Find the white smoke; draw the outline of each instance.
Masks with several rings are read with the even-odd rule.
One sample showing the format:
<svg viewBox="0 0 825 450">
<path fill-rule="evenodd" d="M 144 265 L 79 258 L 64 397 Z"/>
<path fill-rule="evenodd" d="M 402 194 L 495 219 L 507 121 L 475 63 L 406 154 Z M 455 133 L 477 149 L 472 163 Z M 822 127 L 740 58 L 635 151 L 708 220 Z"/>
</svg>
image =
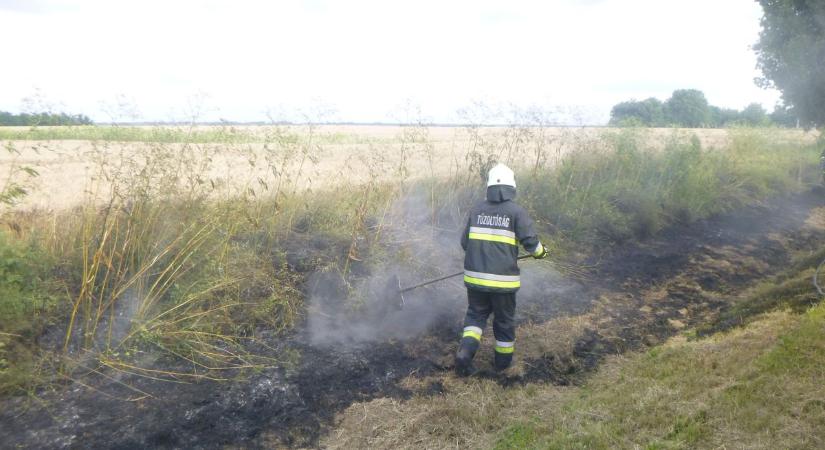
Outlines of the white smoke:
<svg viewBox="0 0 825 450">
<path fill-rule="evenodd" d="M 312 275 L 309 281 L 309 312 L 308 323 L 312 343 L 316 345 L 355 345 L 367 342 L 411 339 L 429 331 L 434 326 L 459 325 L 466 310 L 466 291 L 462 277 L 458 276 L 404 293 L 405 302 L 403 310 L 393 308 L 398 301 L 398 283 L 393 281 L 397 275 L 402 288 L 462 271 L 464 254 L 459 242 L 466 220 L 455 205 L 444 205 L 435 214 L 435 221 L 429 203 L 429 191 L 413 191 L 401 197 L 394 203 L 386 223 L 388 228 L 383 231 L 385 244 L 391 257 L 396 263 L 386 266 L 373 267 L 369 277 L 349 285 L 338 272 L 319 272 Z M 545 311 L 555 309 L 547 302 L 570 296 L 570 289 L 580 289 L 567 281 L 548 264 L 528 259 L 522 262 L 522 287 L 518 295 L 519 309 Z M 362 303 L 353 308 L 353 299 L 359 299 Z M 475 199 L 463 199 L 469 203 Z"/>
<path fill-rule="evenodd" d="M 463 270 L 463 253 L 460 244 L 461 221 L 450 217 L 434 222 L 429 202 L 429 191 L 413 191 L 396 200 L 384 222 L 386 228 L 382 232 L 389 259 L 396 261 L 392 265 L 372 268 L 370 276 L 349 286 L 336 272 L 321 272 L 311 275 L 309 282 L 309 326 L 312 342 L 317 345 L 346 343 L 351 344 L 391 339 L 402 340 L 419 335 L 440 320 L 459 317 L 465 306 L 465 292 L 460 276 L 404 293 L 406 302 L 402 310 L 394 309 L 399 299 L 398 284 L 393 282 L 397 276 L 402 288 Z M 364 303 L 352 306 L 359 301 Z"/>
</svg>

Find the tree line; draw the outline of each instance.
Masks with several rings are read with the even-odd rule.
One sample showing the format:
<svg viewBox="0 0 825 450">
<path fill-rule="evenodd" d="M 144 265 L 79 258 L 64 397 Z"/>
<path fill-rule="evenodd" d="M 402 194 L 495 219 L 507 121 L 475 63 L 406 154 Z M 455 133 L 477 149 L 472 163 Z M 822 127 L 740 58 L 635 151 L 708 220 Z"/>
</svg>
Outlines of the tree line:
<svg viewBox="0 0 825 450">
<path fill-rule="evenodd" d="M 27 113 L 15 114 L 3 111 L 0 111 L 0 126 L 54 126 L 77 125 L 92 125 L 93 121 L 88 116 L 81 114 L 71 115 L 64 113 L 37 113 L 31 114 Z"/>
<path fill-rule="evenodd" d="M 682 89 L 674 91 L 671 97 L 664 101 L 652 97 L 641 101 L 632 100 L 619 103 L 612 107 L 609 125 L 614 126 L 642 125 L 656 127 L 673 126 L 697 128 L 702 127 L 718 128 L 738 124 L 757 126 L 775 125 L 789 127 L 797 127 L 797 118 L 786 108 L 778 105 L 770 115 L 759 103 L 752 103 L 742 110 L 718 107 L 709 104 L 703 92 L 695 89 Z"/>
<path fill-rule="evenodd" d="M 821 0 L 758 0 L 764 12 L 761 22 L 761 30 L 759 40 L 754 47 L 757 57 L 757 65 L 764 75 L 756 80 L 757 85 L 766 88 L 777 88 L 782 94 L 782 100 L 805 128 L 825 127 L 825 43 L 825 3 Z"/>
</svg>

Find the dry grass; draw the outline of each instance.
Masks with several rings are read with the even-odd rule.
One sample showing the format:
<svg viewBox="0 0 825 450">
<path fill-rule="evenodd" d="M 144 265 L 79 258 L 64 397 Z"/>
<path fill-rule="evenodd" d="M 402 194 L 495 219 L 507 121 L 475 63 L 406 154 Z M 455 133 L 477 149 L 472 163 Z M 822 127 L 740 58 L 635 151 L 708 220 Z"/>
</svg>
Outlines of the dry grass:
<svg viewBox="0 0 825 450">
<path fill-rule="evenodd" d="M 235 193 L 251 187 L 260 187 L 259 182 L 270 184 L 278 181 L 266 159 L 275 156 L 279 173 L 295 175 L 297 188 L 318 190 L 331 187 L 356 174 L 367 172 L 377 157 L 390 167 L 402 165 L 411 179 L 434 176 L 446 178 L 462 171 L 469 153 L 477 150 L 479 145 L 523 153 L 518 165 L 529 166 L 535 163 L 530 146 L 541 143 L 544 154 L 539 157 L 542 163 L 552 165 L 575 148 L 598 148 L 603 145 L 600 136 L 610 129 L 599 128 L 461 127 L 319 126 L 310 129 L 306 127 L 232 127 L 232 133 L 246 133 L 250 137 L 239 142 L 139 142 L 68 140 L 6 140 L 20 155 L 0 151 L 0 177 L 15 164 L 25 164 L 35 168 L 41 173 L 33 182 L 34 189 L 17 208 L 61 209 L 80 204 L 97 174 L 95 160 L 104 160 L 116 166 L 121 159 L 152 155 L 160 147 L 174 152 L 196 151 L 211 157 L 208 177 L 234 187 Z M 680 130 L 680 132 L 697 134 L 704 148 L 723 148 L 730 144 L 730 132 L 724 129 Z M 816 134 L 793 130 L 771 130 L 772 141 L 807 144 L 816 140 Z M 305 145 L 312 135 L 312 160 L 294 157 L 280 160 L 286 151 L 284 140 Z M 671 129 L 650 129 L 644 131 L 646 146 L 661 146 L 675 131 Z M 399 175 L 395 170 L 379 173 L 376 181 L 396 181 Z M 216 127 L 195 128 L 219 136 L 229 132 Z"/>
<path fill-rule="evenodd" d="M 825 392 L 821 384 L 825 338 L 813 332 L 823 326 L 824 306 L 802 317 L 785 312 L 771 313 L 745 328 L 691 343 L 680 336 L 649 352 L 609 358 L 585 387 L 563 387 L 533 384 L 505 389 L 493 381 L 447 377 L 415 381 L 409 388 L 440 381 L 444 394 L 419 395 L 405 402 L 386 398 L 353 405 L 339 416 L 336 428 L 322 444 L 331 448 L 762 448 L 818 448 L 825 440 Z"/>
<path fill-rule="evenodd" d="M 400 385 L 414 392 L 426 392 L 434 382 L 443 386 L 444 394 L 416 396 L 410 401 L 382 398 L 352 406 L 339 416 L 339 426 L 326 439 L 322 446 L 332 448 L 483 448 L 495 439 L 500 427 L 510 423 L 516 410 L 530 417 L 543 417 L 545 408 L 559 405 L 576 389 L 542 385 L 533 385 L 505 390 L 494 381 L 481 379 L 461 379 L 450 374 L 444 377 L 407 377 Z M 514 377 L 525 372 L 524 359 L 536 359 L 550 355 L 560 360 L 571 359 L 573 344 L 586 328 L 591 325 L 590 317 L 579 316 L 554 319 L 545 323 L 524 325 L 519 328 L 519 354 L 508 374 Z M 492 365 L 492 338 L 486 335 L 475 362 L 480 368 Z M 444 364 L 451 364 L 452 354 L 444 355 Z"/>
<path fill-rule="evenodd" d="M 384 398 L 365 403 L 353 405 L 341 414 L 337 429 L 331 432 L 322 444 L 324 448 L 337 449 L 362 448 L 409 448 L 432 449 L 461 448 L 486 448 L 494 441 L 501 428 L 511 423 L 514 417 L 543 417 L 547 411 L 560 407 L 572 392 L 571 388 L 548 388 L 544 386 L 530 386 L 512 389 L 503 389 L 491 380 L 465 380 L 449 376 L 439 380 L 443 385 L 446 395 L 421 396 L 405 401 Z"/>
</svg>

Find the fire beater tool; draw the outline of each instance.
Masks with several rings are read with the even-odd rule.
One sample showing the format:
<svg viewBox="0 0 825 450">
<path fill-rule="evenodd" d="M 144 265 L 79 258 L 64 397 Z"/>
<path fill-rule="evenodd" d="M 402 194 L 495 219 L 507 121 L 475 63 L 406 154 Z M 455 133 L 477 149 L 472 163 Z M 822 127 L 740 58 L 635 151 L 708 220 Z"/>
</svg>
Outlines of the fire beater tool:
<svg viewBox="0 0 825 450">
<path fill-rule="evenodd" d="M 387 287 L 388 292 L 393 290 L 397 293 L 393 299 L 392 297 L 392 304 L 396 310 L 403 310 L 405 303 L 404 293 L 415 289 L 464 274 L 464 271 L 459 272 L 423 282 L 409 287 L 402 287 L 399 276 L 395 273 L 389 281 Z M 528 254 L 517 257 L 517 259 L 522 260 L 533 256 Z"/>
</svg>

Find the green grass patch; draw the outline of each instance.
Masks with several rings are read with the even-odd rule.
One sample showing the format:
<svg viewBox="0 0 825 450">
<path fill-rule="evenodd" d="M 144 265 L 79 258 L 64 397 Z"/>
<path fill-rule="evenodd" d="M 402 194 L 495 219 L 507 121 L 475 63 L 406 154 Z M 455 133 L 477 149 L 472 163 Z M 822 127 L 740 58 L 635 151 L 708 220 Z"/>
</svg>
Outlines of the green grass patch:
<svg viewBox="0 0 825 450">
<path fill-rule="evenodd" d="M 53 281 L 51 275 L 54 265 L 48 254 L 40 247 L 35 239 L 24 241 L 17 240 L 0 230 L 0 394 L 29 386 L 38 375 L 36 368 L 38 351 L 36 347 L 37 339 L 58 311 L 59 301 L 62 296 L 59 283 Z"/>
<path fill-rule="evenodd" d="M 41 316 L 47 316 L 55 307 L 55 287 L 51 280 L 51 271 L 53 263 L 50 257 L 38 244 L 36 240 L 20 241 L 10 237 L 7 233 L 0 231 L 0 330 L 8 334 L 27 335 L 31 334 L 28 324 Z"/>
<path fill-rule="evenodd" d="M 498 448 L 516 448 L 516 443 L 525 443 L 527 448 L 587 448 L 600 449 L 623 448 L 673 449 L 714 448 L 734 442 L 747 448 L 818 448 L 825 440 L 825 388 L 821 383 L 825 374 L 825 305 L 820 305 L 799 316 L 781 312 L 765 317 L 742 329 L 696 341 L 677 340 L 644 353 L 610 363 L 598 373 L 578 395 L 540 424 L 530 420 L 519 422 L 506 429 L 498 442 Z"/>
<path fill-rule="evenodd" d="M 526 422 L 512 426 L 506 430 L 503 437 L 499 439 L 495 446 L 495 450 L 520 449 L 529 449 L 536 448 L 542 433 L 539 426 L 534 422 Z"/>
</svg>

